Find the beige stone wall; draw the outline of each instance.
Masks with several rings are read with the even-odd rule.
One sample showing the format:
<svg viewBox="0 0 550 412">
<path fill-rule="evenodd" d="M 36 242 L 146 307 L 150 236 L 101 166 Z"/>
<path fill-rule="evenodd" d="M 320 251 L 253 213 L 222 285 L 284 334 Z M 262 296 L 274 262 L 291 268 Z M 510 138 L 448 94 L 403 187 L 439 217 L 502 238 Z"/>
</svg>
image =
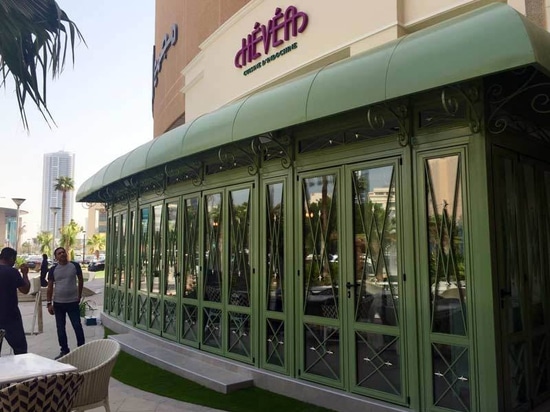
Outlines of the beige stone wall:
<svg viewBox="0 0 550 412">
<path fill-rule="evenodd" d="M 165 133 L 185 113 L 185 121 L 189 122 L 201 115 L 253 93 L 341 59 L 361 53 L 405 35 L 494 2 L 495 0 L 364 0 L 340 0 L 336 2 L 313 2 L 309 0 L 299 0 L 286 4 L 270 0 L 157 0 L 156 33 L 155 43 L 158 48 L 173 22 L 180 26 L 178 43 L 170 49 L 160 74 L 154 102 L 155 136 Z M 268 53 L 243 68 L 236 68 L 234 64 L 235 55 L 240 49 L 242 39 L 253 32 L 255 23 L 266 24 L 273 16 L 277 7 L 286 8 L 291 4 L 309 15 L 307 30 L 277 48 L 270 48 Z M 550 0 L 499 0 L 514 8 L 541 26 L 546 27 L 550 10 Z M 295 49 L 245 76 L 244 70 L 295 42 Z"/>
<path fill-rule="evenodd" d="M 156 47 L 155 58 L 160 55 L 164 36 L 170 33 L 173 24 L 178 24 L 178 40 L 167 52 L 162 64 L 162 69 L 158 76 L 158 85 L 154 88 L 155 96 L 153 105 L 154 127 L 154 137 L 158 136 L 168 130 L 173 123 L 185 113 L 185 100 L 181 90 L 185 84 L 182 69 L 200 52 L 199 45 L 229 18 L 251 0 L 192 0 L 188 1 L 174 0 L 160 0 L 156 2 L 155 19 L 155 43 Z"/>
<path fill-rule="evenodd" d="M 547 29 L 547 19 L 546 12 L 547 14 L 546 4 L 546 0 L 525 0 L 525 15 L 532 21 L 540 27 Z"/>
</svg>

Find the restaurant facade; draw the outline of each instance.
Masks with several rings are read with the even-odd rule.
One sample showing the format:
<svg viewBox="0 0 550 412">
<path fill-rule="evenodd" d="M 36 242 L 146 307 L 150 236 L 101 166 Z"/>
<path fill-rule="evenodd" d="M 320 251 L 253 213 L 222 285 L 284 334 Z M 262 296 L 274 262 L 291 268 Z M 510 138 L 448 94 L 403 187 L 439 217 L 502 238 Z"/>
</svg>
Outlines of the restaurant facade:
<svg viewBox="0 0 550 412">
<path fill-rule="evenodd" d="M 104 322 L 115 330 L 132 329 L 266 374 L 254 384 L 337 410 L 349 410 L 350 400 L 371 411 L 531 411 L 550 399 L 550 42 L 544 1 L 358 1 L 281 3 L 274 1 L 172 1 L 157 1 L 152 75 L 154 138 L 105 166 L 78 188 L 77 201 L 104 204 L 108 214 Z M 324 396 L 307 398 L 310 388 L 318 388 Z M 285 391 L 289 384 L 305 390 Z"/>
</svg>

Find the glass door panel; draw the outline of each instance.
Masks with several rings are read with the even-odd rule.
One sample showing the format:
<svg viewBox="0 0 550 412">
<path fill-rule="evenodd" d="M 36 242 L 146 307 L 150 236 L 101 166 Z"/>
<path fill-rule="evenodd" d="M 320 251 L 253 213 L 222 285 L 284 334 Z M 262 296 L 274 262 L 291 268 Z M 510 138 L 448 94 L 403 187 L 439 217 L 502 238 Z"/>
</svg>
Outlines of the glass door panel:
<svg viewBox="0 0 550 412">
<path fill-rule="evenodd" d="M 229 283 L 227 300 L 230 306 L 240 307 L 228 311 L 228 351 L 249 358 L 251 354 L 251 277 L 250 254 L 250 188 L 229 191 L 229 251 L 230 255 L 229 268 Z"/>
<path fill-rule="evenodd" d="M 162 288 L 163 288 L 162 308 L 163 312 L 163 320 L 162 331 L 163 335 L 176 340 L 177 334 L 177 297 L 178 293 L 176 281 L 179 277 L 179 261 L 178 248 L 179 225 L 178 200 L 173 200 L 166 203 L 164 208 L 165 216 L 165 237 L 164 248 L 165 254 Z"/>
<path fill-rule="evenodd" d="M 202 341 L 203 345 L 216 349 L 222 349 L 222 312 L 221 308 L 223 281 L 222 283 L 223 231 L 223 199 L 221 193 L 214 193 L 204 196 L 204 206 L 205 210 L 204 219 L 205 223 L 204 250 L 203 310 L 203 323 L 202 328 L 203 334 Z"/>
<path fill-rule="evenodd" d="M 278 181 L 264 186 L 264 234 L 265 252 L 262 272 L 266 275 L 263 279 L 264 291 L 263 309 L 266 314 L 263 323 L 265 330 L 262 336 L 264 340 L 264 362 L 266 366 L 285 372 L 287 364 L 285 345 L 285 328 L 286 324 L 284 315 L 285 309 L 286 286 L 285 281 L 285 223 L 285 183 Z"/>
<path fill-rule="evenodd" d="M 424 296 L 428 297 L 429 319 L 425 319 L 430 339 L 429 355 L 431 359 L 431 371 L 426 371 L 432 380 L 430 400 L 433 406 L 459 411 L 471 411 L 470 369 L 467 306 L 467 280 L 464 237 L 464 204 L 462 195 L 463 187 L 463 154 L 453 154 L 423 159 L 424 172 L 426 235 L 424 249 L 427 253 L 426 257 L 428 273 L 424 274 Z"/>
<path fill-rule="evenodd" d="M 353 380 L 356 391 L 369 394 L 383 393 L 383 398 L 403 403 L 403 366 L 402 327 L 400 320 L 402 297 L 399 272 L 400 263 L 399 230 L 398 220 L 400 217 L 397 200 L 397 161 L 388 164 L 357 169 L 351 172 L 351 194 L 353 201 L 353 252 L 354 278 L 346 283 L 347 290 L 353 304 L 353 340 L 356 367 Z"/>
<path fill-rule="evenodd" d="M 198 313 L 198 284 L 201 262 L 200 256 L 199 229 L 199 197 L 184 198 L 183 217 L 183 255 L 182 292 L 183 302 L 181 314 L 181 339 L 194 346 L 198 343 L 199 330 Z"/>
<path fill-rule="evenodd" d="M 139 292 L 136 297 L 136 324 L 141 327 L 147 327 L 147 315 L 148 293 L 148 288 L 147 275 L 149 271 L 149 261 L 150 263 L 149 252 L 150 237 L 149 224 L 150 211 L 149 207 L 140 208 L 139 223 L 139 236 L 138 255 L 139 263 L 138 270 L 137 289 Z"/>
<path fill-rule="evenodd" d="M 301 181 L 302 201 L 302 239 L 303 243 L 302 258 L 302 267 L 303 279 L 302 283 L 303 321 L 303 375 L 323 381 L 341 382 L 341 358 L 340 325 L 341 315 L 339 294 L 340 290 L 339 249 L 340 244 L 339 233 L 339 221 L 337 216 L 339 196 L 338 185 L 338 174 L 331 173 L 306 177 Z"/>
<path fill-rule="evenodd" d="M 136 213 L 133 209 L 129 214 L 128 225 L 127 250 L 128 260 L 127 274 L 126 305 L 126 313 L 125 318 L 126 322 L 132 322 L 134 319 L 134 300 L 135 292 L 134 288 L 135 284 L 136 262 L 134 261 L 136 236 L 135 227 L 135 217 Z"/>
</svg>

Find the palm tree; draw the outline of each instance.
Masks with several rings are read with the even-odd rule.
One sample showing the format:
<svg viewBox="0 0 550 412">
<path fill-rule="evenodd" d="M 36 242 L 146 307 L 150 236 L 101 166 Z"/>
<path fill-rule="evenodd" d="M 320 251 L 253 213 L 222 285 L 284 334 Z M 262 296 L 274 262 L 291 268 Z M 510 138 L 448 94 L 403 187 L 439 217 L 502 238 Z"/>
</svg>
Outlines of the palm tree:
<svg viewBox="0 0 550 412">
<path fill-rule="evenodd" d="M 65 225 L 66 196 L 66 193 L 69 191 L 74 190 L 74 182 L 72 178 L 67 176 L 61 176 L 56 179 L 56 183 L 53 188 L 57 191 L 61 191 L 62 193 L 61 227 L 60 229 L 62 232 Z"/>
<path fill-rule="evenodd" d="M 68 225 L 63 227 L 61 231 L 61 235 L 60 244 L 62 244 L 71 260 L 74 260 L 74 250 L 73 250 L 77 240 L 76 239 L 77 234 L 81 232 L 81 227 L 77 225 L 77 224 L 72 218 Z"/>
<path fill-rule="evenodd" d="M 25 109 L 25 104 L 28 96 L 33 101 L 48 124 L 53 119 L 47 107 L 46 96 L 46 85 L 50 70 L 53 79 L 63 71 L 68 48 L 74 64 L 74 51 L 75 39 L 85 42 L 77 26 L 70 20 L 65 12 L 60 8 L 55 0 L 0 0 L 0 70 L 2 77 L 0 84 L 5 86 L 7 78 L 11 74 L 15 84 L 15 89 L 22 121 L 25 128 L 29 129 Z"/>
<path fill-rule="evenodd" d="M 100 233 L 102 234 L 95 234 L 90 238 L 89 238 L 87 242 L 87 247 L 88 245 L 89 249 L 93 250 L 97 260 L 99 258 L 100 250 L 105 250 L 106 244 L 106 237 L 104 233 Z"/>
<path fill-rule="evenodd" d="M 52 251 L 51 248 L 53 239 L 53 235 L 52 233 L 47 231 L 44 231 L 37 234 L 37 240 L 39 244 L 41 254 L 46 254 L 50 256 L 52 255 Z"/>
</svg>

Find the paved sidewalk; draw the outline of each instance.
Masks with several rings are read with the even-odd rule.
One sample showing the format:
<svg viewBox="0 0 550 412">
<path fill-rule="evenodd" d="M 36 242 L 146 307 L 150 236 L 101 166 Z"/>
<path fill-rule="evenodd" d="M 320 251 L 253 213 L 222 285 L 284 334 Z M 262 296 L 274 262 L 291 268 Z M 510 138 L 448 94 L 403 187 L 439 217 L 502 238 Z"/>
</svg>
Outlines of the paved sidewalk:
<svg viewBox="0 0 550 412">
<path fill-rule="evenodd" d="M 111 378 L 110 385 L 110 406 L 112 412 L 174 412 L 178 411 L 195 412 L 214 412 L 219 410 L 178 401 L 160 396 L 131 387 Z M 36 334 L 30 334 L 34 312 L 34 302 L 20 302 L 19 306 L 23 316 L 24 326 L 27 333 L 28 351 L 50 358 L 56 357 L 59 353 L 54 317 L 47 312 L 45 305 L 46 296 L 43 288 L 43 333 L 36 333 L 38 326 L 34 328 Z M 95 303 L 97 309 L 94 313 L 98 318 L 103 306 L 103 279 L 95 279 L 89 282 L 85 282 L 85 286 L 93 294 L 87 298 Z M 104 338 L 103 325 L 90 326 L 83 325 L 86 341 Z M 76 340 L 70 323 L 67 319 L 67 332 L 70 348 L 76 348 Z M 4 341 L 1 356 L 9 356 L 11 347 Z M 93 412 L 103 412 L 104 408 L 101 407 L 89 410 Z"/>
</svg>

